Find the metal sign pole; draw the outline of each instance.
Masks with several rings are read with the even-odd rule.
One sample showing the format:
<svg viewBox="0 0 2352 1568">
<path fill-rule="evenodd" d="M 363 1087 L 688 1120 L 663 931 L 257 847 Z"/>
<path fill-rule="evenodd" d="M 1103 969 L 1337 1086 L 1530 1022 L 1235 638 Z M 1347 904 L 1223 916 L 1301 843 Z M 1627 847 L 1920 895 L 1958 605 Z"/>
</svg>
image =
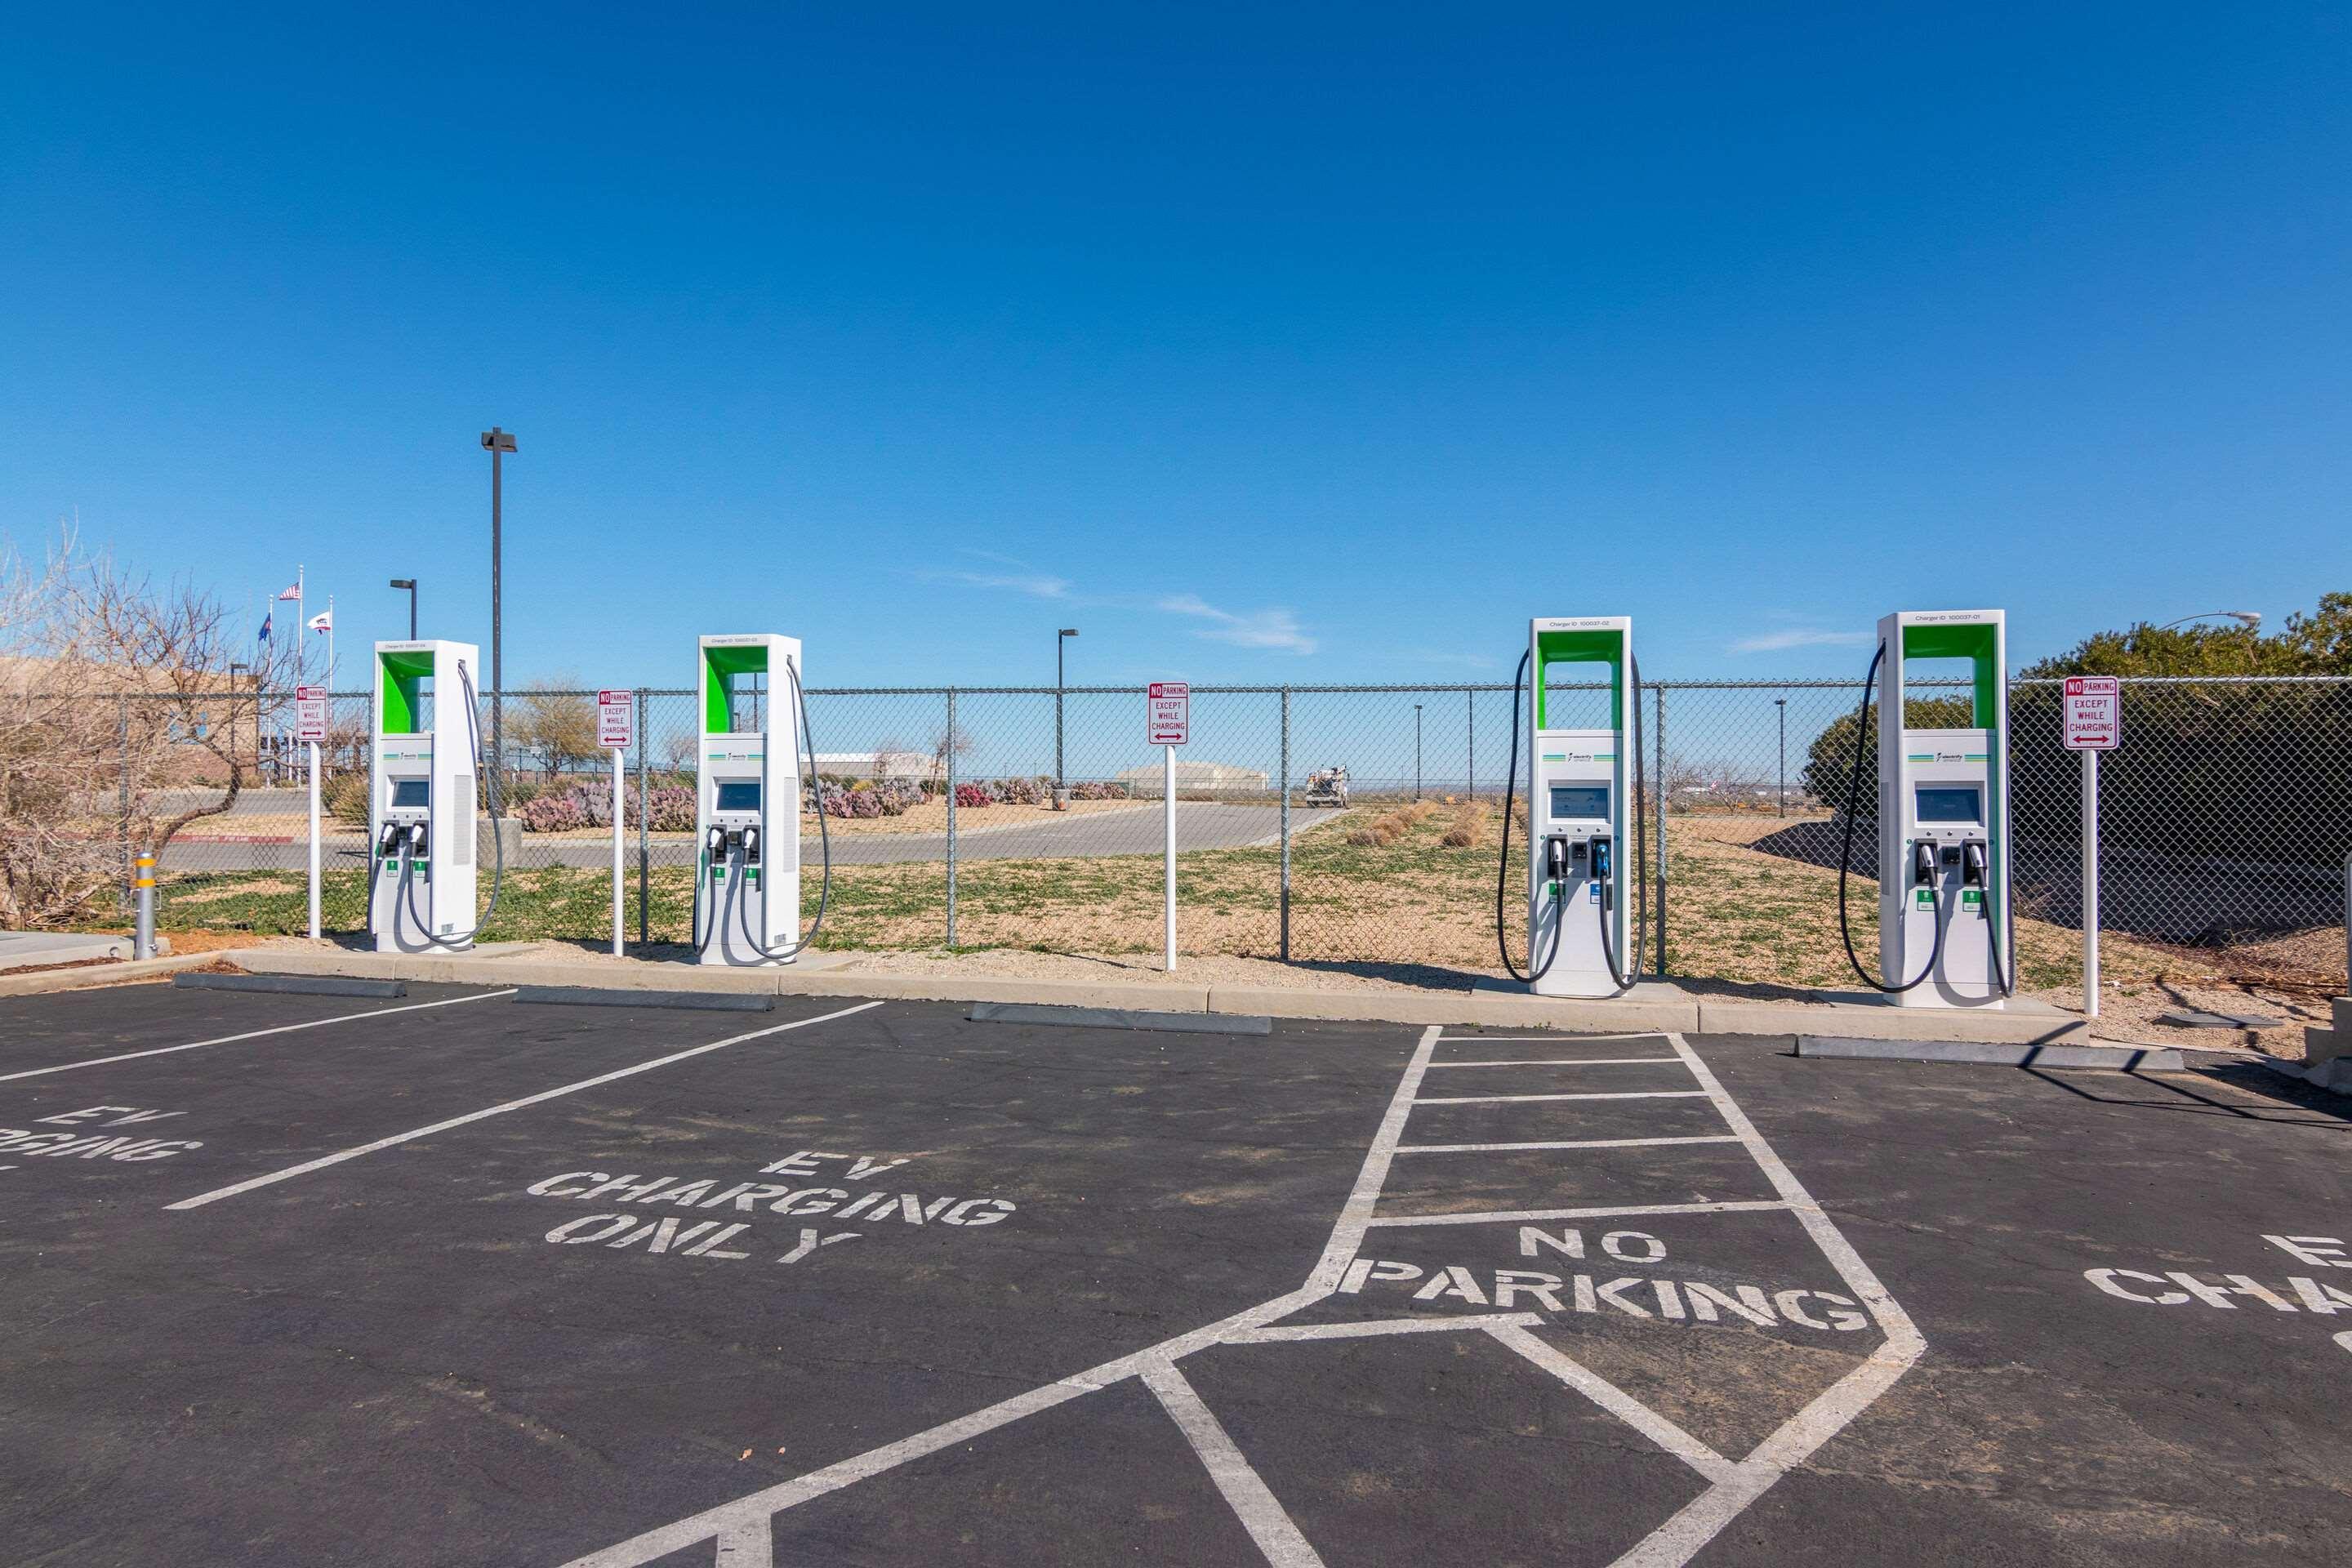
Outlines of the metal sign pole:
<svg viewBox="0 0 2352 1568">
<path fill-rule="evenodd" d="M 1176 871 L 1175 794 L 1176 781 L 1175 747 L 1171 744 L 1163 746 L 1164 908 L 1164 970 L 1172 973 L 1176 967 Z"/>
<path fill-rule="evenodd" d="M 2100 991 L 2099 779 L 2098 749 L 2082 749 L 2082 834 L 2084 1016 L 2095 1019 L 2099 1016 Z"/>
<path fill-rule="evenodd" d="M 314 940 L 320 936 L 320 745 L 314 741 L 308 743 L 308 935 Z"/>
<path fill-rule="evenodd" d="M 621 748 L 612 750 L 612 801 L 611 813 L 612 842 L 612 950 L 614 957 L 624 956 L 625 849 L 624 845 L 625 790 L 625 753 Z"/>
</svg>

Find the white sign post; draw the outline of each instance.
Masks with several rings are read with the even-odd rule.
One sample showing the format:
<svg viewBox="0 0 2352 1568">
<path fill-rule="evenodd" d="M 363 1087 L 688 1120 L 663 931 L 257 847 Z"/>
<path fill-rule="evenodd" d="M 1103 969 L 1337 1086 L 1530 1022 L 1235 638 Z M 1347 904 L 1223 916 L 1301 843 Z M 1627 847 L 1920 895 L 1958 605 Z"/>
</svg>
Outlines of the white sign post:
<svg viewBox="0 0 2352 1568">
<path fill-rule="evenodd" d="M 625 775 L 624 754 L 634 743 L 635 692 L 628 689 L 600 689 L 598 695 L 598 744 L 612 752 L 612 864 L 613 953 L 616 957 L 624 956 L 624 910 L 625 889 L 624 858 Z"/>
<path fill-rule="evenodd" d="M 2117 678 L 2072 677 L 2063 679 L 2063 743 L 2082 756 L 2082 916 L 2084 937 L 2084 1009 L 2086 1018 L 2099 1016 L 2099 752 L 2118 746 L 2121 724 L 2120 683 Z"/>
<path fill-rule="evenodd" d="M 307 746 L 308 775 L 308 935 L 314 940 L 320 936 L 320 744 L 327 738 L 329 694 L 325 686 L 297 686 L 296 709 L 298 739 Z"/>
<path fill-rule="evenodd" d="M 1150 742 L 1163 748 L 1164 909 L 1163 912 L 1164 971 L 1172 973 L 1176 966 L 1176 853 L 1175 810 L 1176 783 L 1175 748 L 1189 742 L 1189 684 L 1185 682 L 1152 682 L 1148 693 L 1148 731 Z"/>
</svg>

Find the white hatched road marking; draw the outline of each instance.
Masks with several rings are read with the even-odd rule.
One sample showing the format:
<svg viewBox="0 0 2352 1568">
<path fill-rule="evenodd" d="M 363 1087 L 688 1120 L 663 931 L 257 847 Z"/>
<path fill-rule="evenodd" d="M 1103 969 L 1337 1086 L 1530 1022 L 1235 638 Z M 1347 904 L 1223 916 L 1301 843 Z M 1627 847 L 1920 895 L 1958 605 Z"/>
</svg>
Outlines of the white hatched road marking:
<svg viewBox="0 0 2352 1568">
<path fill-rule="evenodd" d="M 351 1014 L 271 1027 L 170 1047 L 142 1050 L 0 1075 L 1 1082 L 234 1043 L 292 1032 L 422 1010 L 451 1006 L 514 994 L 512 988 Z"/>
<path fill-rule="evenodd" d="M 1322 1568 L 1322 1560 L 1172 1362 L 1161 1359 L 1147 1364 L 1139 1375 L 1198 1453 L 1217 1488 L 1273 1568 Z"/>
<path fill-rule="evenodd" d="M 1424 1098 L 1417 1100 L 1415 1104 L 1431 1105 L 1551 1101 L 1706 1098 L 1704 1090 L 1675 1090 L 1671 1091 L 1623 1091 Z"/>
<path fill-rule="evenodd" d="M 635 1075 L 745 1042 L 847 1016 L 882 1005 L 878 1000 L 744 1034 L 681 1051 L 360 1145 L 165 1205 L 167 1211 L 190 1210 L 397 1145 Z"/>
<path fill-rule="evenodd" d="M 1735 1135 L 1725 1134 L 1591 1140 L 1421 1145 L 1401 1145 L 1394 1151 L 1397 1154 L 1473 1152 L 1639 1147 L 1739 1142 Z"/>
<path fill-rule="evenodd" d="M 1181 1358 L 1221 1344 L 1267 1344 L 1478 1330 L 1622 1420 L 1708 1480 L 1706 1489 L 1614 1561 L 1611 1568 L 1681 1568 L 1740 1512 L 1844 1427 L 1916 1363 L 1926 1345 L 1909 1319 L 1681 1036 L 1654 1034 L 1620 1037 L 1664 1038 L 1733 1131 L 1727 1137 L 1636 1140 L 1493 1147 L 1612 1147 L 1651 1143 L 1741 1142 L 1780 1196 L 1769 1201 L 1613 1206 L 1409 1217 L 1375 1215 L 1393 1157 L 1402 1152 L 1469 1152 L 1478 1145 L 1402 1145 L 1405 1122 L 1417 1100 L 1435 1046 L 1444 1037 L 1433 1026 L 1422 1034 L 1321 1256 L 1303 1286 L 1265 1303 L 882 1447 L 576 1558 L 565 1568 L 636 1568 L 696 1543 L 714 1543 L 718 1568 L 772 1568 L 774 1514 L 1134 1376 L 1146 1384 L 1184 1435 L 1267 1562 L 1280 1568 L 1301 1568 L 1322 1561 L 1177 1366 Z M 1728 1458 L 1528 1331 L 1542 1320 L 1531 1312 L 1284 1325 L 1278 1321 L 1330 1297 L 1372 1227 L 1566 1218 L 1763 1211 L 1790 1212 L 1883 1332 L 1880 1347 L 1739 1460 Z"/>
<path fill-rule="evenodd" d="M 1619 1065 L 1664 1064 L 1677 1063 L 1677 1058 L 1668 1056 L 1617 1058 L 1544 1058 L 1433 1062 L 1432 1068 L 1494 1068 L 1527 1066 L 1544 1067 L 1568 1067 Z"/>
<path fill-rule="evenodd" d="M 1702 1203 L 1590 1206 L 1505 1211 L 1482 1211 L 1445 1214 L 1376 1217 L 1370 1222 L 1373 1226 L 1392 1227 L 1479 1224 L 1523 1224 L 1556 1220 L 1785 1210 L 1794 1206 L 1783 1200 L 1745 1200 Z"/>
</svg>

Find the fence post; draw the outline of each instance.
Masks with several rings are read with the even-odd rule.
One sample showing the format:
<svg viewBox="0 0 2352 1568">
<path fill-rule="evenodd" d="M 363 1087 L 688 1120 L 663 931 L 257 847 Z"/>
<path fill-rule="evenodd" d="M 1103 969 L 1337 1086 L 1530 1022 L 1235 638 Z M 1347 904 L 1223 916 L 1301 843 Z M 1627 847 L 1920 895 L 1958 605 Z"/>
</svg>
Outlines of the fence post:
<svg viewBox="0 0 2352 1568">
<path fill-rule="evenodd" d="M 1663 681 L 1655 687 L 1655 777 L 1657 781 L 1656 847 L 1656 925 L 1657 976 L 1663 980 L 1669 972 L 1667 961 L 1668 906 L 1667 816 L 1669 798 L 1666 770 L 1666 687 Z"/>
<path fill-rule="evenodd" d="M 1290 962 L 1290 882 L 1291 862 L 1290 826 L 1290 689 L 1286 684 L 1280 691 L 1280 747 L 1279 751 L 1280 802 L 1279 956 L 1282 963 Z"/>
<path fill-rule="evenodd" d="M 951 949 L 956 945 L 957 887 L 957 805 L 956 801 L 957 783 L 956 751 L 958 740 L 955 689 L 950 687 L 946 694 L 947 721 L 944 745 L 946 756 L 947 830 L 946 860 L 946 945 Z"/>
<path fill-rule="evenodd" d="M 637 690 L 635 735 L 638 747 L 637 767 L 639 795 L 638 873 L 639 925 L 638 941 L 641 947 L 649 942 L 649 843 L 650 784 L 648 763 L 650 751 L 648 729 L 649 698 L 645 689 Z"/>
<path fill-rule="evenodd" d="M 1467 798 L 1475 805 L 1475 689 L 1465 687 L 1468 744 Z"/>
<path fill-rule="evenodd" d="M 118 843 L 121 877 L 121 900 L 127 905 L 132 901 L 130 842 L 130 824 L 131 803 L 129 700 L 128 696 L 118 696 L 119 764 L 119 804 Z"/>
</svg>

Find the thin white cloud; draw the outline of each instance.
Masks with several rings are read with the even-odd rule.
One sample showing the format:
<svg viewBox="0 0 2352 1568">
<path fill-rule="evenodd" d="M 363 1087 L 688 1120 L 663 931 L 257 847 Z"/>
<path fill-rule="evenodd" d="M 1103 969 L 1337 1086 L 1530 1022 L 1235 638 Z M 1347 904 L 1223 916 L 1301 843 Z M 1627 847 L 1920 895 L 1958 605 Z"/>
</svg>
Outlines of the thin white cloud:
<svg viewBox="0 0 2352 1568">
<path fill-rule="evenodd" d="M 1861 631 L 1840 631 L 1814 628 L 1786 628 L 1741 639 L 1731 646 L 1734 653 L 1774 652 L 1809 647 L 1847 647 L 1863 645 L 1869 640 L 1871 634 Z"/>
<path fill-rule="evenodd" d="M 1214 624 L 1194 631 L 1197 637 L 1241 647 L 1274 649 L 1311 656 L 1318 644 L 1302 629 L 1294 612 L 1278 607 L 1237 614 L 1213 606 L 1195 595 L 1184 594 L 1160 597 L 1156 605 L 1161 612 L 1209 620 Z"/>
<path fill-rule="evenodd" d="M 965 548 L 958 552 L 1007 570 L 987 571 L 927 569 L 915 574 L 923 580 L 953 582 L 978 588 L 1016 593 L 1045 599 L 1064 600 L 1071 598 L 1073 584 L 1067 579 L 1034 569 L 1025 561 L 984 551 Z"/>
</svg>

